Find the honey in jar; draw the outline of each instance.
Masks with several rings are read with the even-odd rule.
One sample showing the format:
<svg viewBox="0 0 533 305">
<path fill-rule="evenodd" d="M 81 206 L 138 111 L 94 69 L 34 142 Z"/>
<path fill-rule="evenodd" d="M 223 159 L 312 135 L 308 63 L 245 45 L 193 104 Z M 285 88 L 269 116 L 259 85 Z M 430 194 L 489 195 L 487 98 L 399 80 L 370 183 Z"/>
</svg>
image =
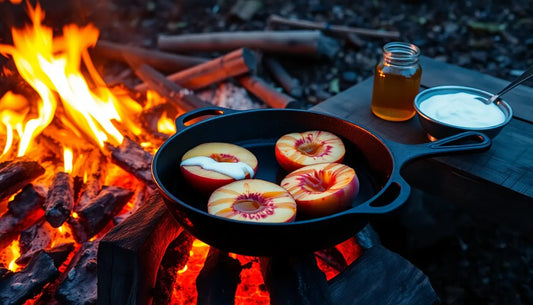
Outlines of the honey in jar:
<svg viewBox="0 0 533 305">
<path fill-rule="evenodd" d="M 391 121 L 404 121 L 409 119 L 414 116 L 415 112 L 413 101 L 419 90 L 420 82 L 422 71 L 419 61 L 420 51 L 418 47 L 412 44 L 401 42 L 393 42 L 386 44 L 383 48 L 383 53 L 381 61 L 376 65 L 375 69 L 372 98 L 371 107 L 373 113 L 380 118 Z"/>
</svg>

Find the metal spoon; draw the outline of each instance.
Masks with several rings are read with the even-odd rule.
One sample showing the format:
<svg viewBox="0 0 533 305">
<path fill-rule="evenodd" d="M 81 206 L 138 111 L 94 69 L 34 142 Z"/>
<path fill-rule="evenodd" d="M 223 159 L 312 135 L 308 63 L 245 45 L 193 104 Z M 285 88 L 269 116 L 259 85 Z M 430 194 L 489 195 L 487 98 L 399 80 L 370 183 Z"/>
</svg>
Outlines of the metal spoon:
<svg viewBox="0 0 533 305">
<path fill-rule="evenodd" d="M 487 99 L 485 98 L 477 98 L 482 101 L 486 104 L 490 104 L 497 101 L 500 97 L 502 95 L 506 93 L 520 84 L 527 80 L 533 76 L 533 66 L 530 66 L 529 68 L 518 77 L 499 92 Z"/>
</svg>

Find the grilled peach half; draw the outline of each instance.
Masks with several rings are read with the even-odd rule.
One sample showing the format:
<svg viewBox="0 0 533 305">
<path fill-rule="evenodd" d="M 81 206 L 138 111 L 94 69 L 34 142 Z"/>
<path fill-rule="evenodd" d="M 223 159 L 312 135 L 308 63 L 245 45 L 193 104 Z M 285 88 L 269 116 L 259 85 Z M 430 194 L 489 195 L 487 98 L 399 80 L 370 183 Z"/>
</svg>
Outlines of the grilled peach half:
<svg viewBox="0 0 533 305">
<path fill-rule="evenodd" d="M 235 220 L 254 222 L 264 222 L 279 223 L 290 222 L 294 220 L 296 216 L 297 207 L 296 203 L 290 194 L 282 187 L 274 183 L 259 179 L 244 179 L 227 184 L 217 189 L 213 192 L 208 200 L 208 213 L 219 216 Z"/>
<path fill-rule="evenodd" d="M 332 133 L 325 131 L 314 130 L 298 133 L 293 133 L 287 134 L 278 139 L 275 145 L 275 154 L 277 161 L 282 168 L 289 172 L 293 171 L 304 166 L 321 163 L 339 163 L 343 160 L 345 152 L 345 147 L 342 141 L 339 137 Z"/>
<path fill-rule="evenodd" d="M 320 217 L 330 215 L 344 210 L 350 207 L 352 202 L 356 197 L 359 191 L 359 181 L 354 169 L 346 165 L 338 163 L 322 163 L 303 167 L 288 174 L 281 182 L 281 186 L 287 190 L 293 197 L 297 203 L 299 213 L 312 217 Z"/>
<path fill-rule="evenodd" d="M 186 152 L 182 157 L 180 166 L 181 172 L 185 179 L 196 189 L 206 193 L 210 193 L 219 187 L 234 181 L 254 177 L 257 171 L 258 165 L 258 161 L 254 154 L 245 148 L 231 143 L 215 142 L 210 142 L 198 145 Z"/>
</svg>

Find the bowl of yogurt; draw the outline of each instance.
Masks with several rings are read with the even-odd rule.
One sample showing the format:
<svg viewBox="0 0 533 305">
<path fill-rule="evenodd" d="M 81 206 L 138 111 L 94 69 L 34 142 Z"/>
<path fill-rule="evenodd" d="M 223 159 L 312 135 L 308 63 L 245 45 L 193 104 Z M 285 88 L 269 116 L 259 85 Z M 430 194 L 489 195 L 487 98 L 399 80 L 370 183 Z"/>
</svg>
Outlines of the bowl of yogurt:
<svg viewBox="0 0 533 305">
<path fill-rule="evenodd" d="M 493 138 L 499 133 L 504 126 L 508 124 L 512 117 L 512 110 L 508 103 L 501 99 L 491 104 L 486 104 L 481 100 L 490 98 L 492 94 L 488 92 L 474 88 L 461 86 L 439 86 L 422 91 L 415 97 L 414 104 L 420 122 L 422 126 L 427 132 L 430 139 L 447 137 L 456 134 L 467 131 L 477 131 L 485 133 L 487 136 Z"/>
</svg>

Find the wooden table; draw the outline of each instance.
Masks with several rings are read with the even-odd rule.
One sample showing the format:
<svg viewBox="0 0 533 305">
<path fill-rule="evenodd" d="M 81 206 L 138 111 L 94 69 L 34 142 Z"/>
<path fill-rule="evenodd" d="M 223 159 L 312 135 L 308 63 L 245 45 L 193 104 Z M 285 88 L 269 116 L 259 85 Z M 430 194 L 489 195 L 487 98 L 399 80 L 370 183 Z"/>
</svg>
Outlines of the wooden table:
<svg viewBox="0 0 533 305">
<path fill-rule="evenodd" d="M 419 159 L 405 166 L 401 173 L 410 185 L 453 202 L 475 213 L 517 229 L 529 236 L 533 235 L 533 87 L 519 86 L 505 95 L 504 99 L 510 104 L 514 112 L 513 119 L 493 140 L 490 150 L 484 152 Z M 405 122 L 390 122 L 379 119 L 371 113 L 370 106 L 373 80 L 370 78 L 323 102 L 311 109 L 337 116 L 362 126 L 384 138 L 403 143 L 415 144 L 429 141 L 416 116 Z M 422 72 L 421 89 L 442 85 L 457 85 L 474 87 L 490 92 L 496 92 L 503 88 L 508 82 L 491 76 L 434 60 L 426 57 L 421 57 Z"/>
</svg>

